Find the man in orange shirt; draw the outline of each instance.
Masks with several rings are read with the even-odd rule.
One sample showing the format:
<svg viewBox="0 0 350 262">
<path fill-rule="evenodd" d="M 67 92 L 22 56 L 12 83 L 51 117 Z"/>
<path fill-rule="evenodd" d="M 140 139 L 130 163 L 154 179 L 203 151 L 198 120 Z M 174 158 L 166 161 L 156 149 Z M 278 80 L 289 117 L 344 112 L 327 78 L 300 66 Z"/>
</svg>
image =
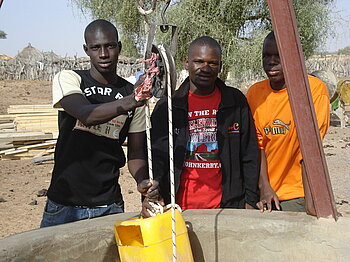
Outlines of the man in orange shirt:
<svg viewBox="0 0 350 262">
<path fill-rule="evenodd" d="M 282 67 L 274 34 L 272 31 L 267 36 L 264 41 L 263 48 L 263 67 L 268 79 L 257 83 L 250 87 L 247 94 L 247 98 L 254 118 L 256 128 L 258 143 L 261 155 L 261 168 L 259 181 L 260 197 L 260 201 L 257 205 L 261 211 L 267 210 L 271 211 L 273 207 L 273 201 L 277 210 L 302 212 L 305 211 L 305 197 L 302 175 L 302 157 L 298 140 L 295 124 L 291 110 Z M 312 76 L 308 76 L 311 91 L 321 137 L 323 138 L 329 126 L 330 109 L 329 106 L 329 97 L 327 89 L 324 83 L 320 80 Z M 307 202 L 306 206 L 310 206 Z"/>
</svg>

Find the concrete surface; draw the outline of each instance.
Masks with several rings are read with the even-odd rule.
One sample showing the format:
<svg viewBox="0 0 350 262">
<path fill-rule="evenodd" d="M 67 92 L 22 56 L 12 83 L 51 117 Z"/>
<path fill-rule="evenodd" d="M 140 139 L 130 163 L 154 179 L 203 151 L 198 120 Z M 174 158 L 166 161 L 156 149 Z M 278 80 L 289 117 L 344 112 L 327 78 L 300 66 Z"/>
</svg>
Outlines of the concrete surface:
<svg viewBox="0 0 350 262">
<path fill-rule="evenodd" d="M 302 213 L 283 212 L 261 213 L 256 210 L 222 210 L 192 210 L 183 212 L 184 218 L 187 222 L 191 244 L 195 261 L 257 261 L 261 262 L 268 261 L 322 261 L 341 262 L 350 261 L 350 218 L 340 217 L 336 223 L 333 219 L 317 219 Z M 125 220 L 137 214 L 135 213 L 123 213 L 125 214 L 114 215 L 47 228 L 34 230 L 8 237 L 0 240 L 0 261 L 97 261 L 119 261 L 117 249 L 115 242 L 113 227 L 115 220 Z"/>
</svg>

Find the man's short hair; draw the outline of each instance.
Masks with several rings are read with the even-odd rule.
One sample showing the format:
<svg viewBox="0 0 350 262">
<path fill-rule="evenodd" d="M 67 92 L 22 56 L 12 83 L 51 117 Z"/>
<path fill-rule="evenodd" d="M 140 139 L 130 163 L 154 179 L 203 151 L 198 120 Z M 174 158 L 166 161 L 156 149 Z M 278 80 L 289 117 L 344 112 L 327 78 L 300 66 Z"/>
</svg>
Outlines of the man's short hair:
<svg viewBox="0 0 350 262">
<path fill-rule="evenodd" d="M 222 55 L 222 50 L 220 45 L 216 40 L 211 37 L 207 36 L 201 36 L 192 41 L 189 46 L 188 51 L 188 55 L 191 52 L 194 46 L 209 46 L 213 48 L 216 48 L 219 52 L 221 58 Z"/>
<path fill-rule="evenodd" d="M 268 33 L 264 40 L 264 42 L 268 40 L 272 40 L 276 41 L 276 40 L 275 36 L 274 31 L 272 31 Z"/>
<path fill-rule="evenodd" d="M 90 24 L 89 23 L 85 29 L 84 35 L 85 43 L 87 43 L 87 38 L 89 34 L 96 31 L 100 29 L 106 30 L 110 30 L 115 32 L 117 40 L 118 40 L 118 32 L 116 28 L 113 24 L 106 20 L 102 19 L 98 19 L 93 21 Z"/>
</svg>

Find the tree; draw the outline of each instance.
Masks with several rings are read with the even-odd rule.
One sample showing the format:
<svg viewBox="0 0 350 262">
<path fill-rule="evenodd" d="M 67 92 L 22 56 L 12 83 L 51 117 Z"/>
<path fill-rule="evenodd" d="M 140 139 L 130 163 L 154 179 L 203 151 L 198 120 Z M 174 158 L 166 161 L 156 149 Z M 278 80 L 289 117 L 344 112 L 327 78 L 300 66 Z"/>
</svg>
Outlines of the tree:
<svg viewBox="0 0 350 262">
<path fill-rule="evenodd" d="M 188 43 L 200 35 L 209 35 L 216 39 L 221 43 L 224 53 L 224 66 L 222 76 L 225 79 L 227 72 L 231 72 L 234 78 L 253 78 L 262 75 L 261 64 L 261 52 L 263 39 L 272 28 L 269 11 L 266 1 L 262 0 L 238 0 L 234 1 L 226 0 L 188 0 L 180 2 L 178 5 L 173 6 L 169 13 L 169 20 L 180 27 L 178 56 L 176 58 L 178 65 L 186 55 Z M 330 27 L 329 10 L 332 1 L 316 0 L 294 0 L 293 2 L 296 14 L 300 36 L 305 57 L 309 57 L 317 47 L 323 44 L 327 38 Z"/>
<path fill-rule="evenodd" d="M 0 39 L 6 39 L 6 35 L 7 35 L 4 31 L 0 30 Z"/>
<path fill-rule="evenodd" d="M 339 55 L 350 55 L 350 46 L 347 46 L 343 48 L 338 50 L 337 53 Z"/>
<path fill-rule="evenodd" d="M 268 6 L 265 0 L 180 0 L 170 7 L 166 15 L 169 22 L 178 26 L 180 30 L 179 34 L 177 54 L 175 58 L 178 69 L 182 68 L 183 61 L 187 54 L 187 48 L 189 43 L 198 36 L 208 35 L 218 40 L 223 48 L 223 70 L 221 76 L 225 80 L 229 72 L 233 73 L 232 77 L 239 80 L 255 78 L 262 75 L 261 62 L 261 54 L 262 42 L 266 34 L 272 28 Z M 299 31 L 305 57 L 309 57 L 319 46 L 323 45 L 329 34 L 331 26 L 330 9 L 334 0 L 294 0 L 293 4 L 295 9 Z M 90 10 L 94 18 L 100 17 L 114 19 L 121 30 L 123 37 L 130 39 L 128 44 L 133 44 L 136 49 L 141 51 L 145 40 L 143 29 L 143 18 L 136 9 L 135 0 L 111 0 L 107 1 L 87 0 L 72 0 L 86 10 Z M 161 34 L 156 37 L 158 41 L 166 41 L 168 37 Z M 157 19 L 156 14 L 149 18 L 151 22 Z"/>
</svg>

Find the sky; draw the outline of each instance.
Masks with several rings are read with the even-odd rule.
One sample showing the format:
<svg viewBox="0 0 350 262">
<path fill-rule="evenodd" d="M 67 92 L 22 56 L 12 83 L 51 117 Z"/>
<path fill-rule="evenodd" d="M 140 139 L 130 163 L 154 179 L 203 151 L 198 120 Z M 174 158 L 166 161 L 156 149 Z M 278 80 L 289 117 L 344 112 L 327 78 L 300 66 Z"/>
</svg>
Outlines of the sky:
<svg viewBox="0 0 350 262">
<path fill-rule="evenodd" d="M 4 54 L 14 56 L 29 44 L 41 51 L 52 51 L 61 56 L 85 56 L 82 46 L 84 42 L 83 33 L 86 26 L 91 20 L 90 18 L 82 15 L 80 10 L 68 0 L 4 0 L 0 12 L 0 30 L 4 31 L 7 35 L 7 39 L 0 39 L 0 54 Z"/>
<path fill-rule="evenodd" d="M 0 12 L 0 30 L 4 31 L 7 35 L 7 39 L 0 39 L 0 54 L 5 54 L 11 56 L 15 56 L 30 43 L 34 47 L 42 51 L 52 51 L 61 56 L 86 56 L 82 48 L 84 42 L 83 33 L 86 26 L 92 19 L 86 15 L 83 15 L 79 9 L 68 0 L 4 0 Z M 336 4 L 332 15 L 336 18 L 335 29 L 336 34 L 334 39 L 328 39 L 324 50 L 329 51 L 335 51 L 350 45 L 350 0 L 336 0 Z"/>
<path fill-rule="evenodd" d="M 329 38 L 325 46 L 325 50 L 333 52 L 350 45 L 350 0 L 336 0 L 332 15 L 334 19 L 335 38 Z"/>
</svg>

